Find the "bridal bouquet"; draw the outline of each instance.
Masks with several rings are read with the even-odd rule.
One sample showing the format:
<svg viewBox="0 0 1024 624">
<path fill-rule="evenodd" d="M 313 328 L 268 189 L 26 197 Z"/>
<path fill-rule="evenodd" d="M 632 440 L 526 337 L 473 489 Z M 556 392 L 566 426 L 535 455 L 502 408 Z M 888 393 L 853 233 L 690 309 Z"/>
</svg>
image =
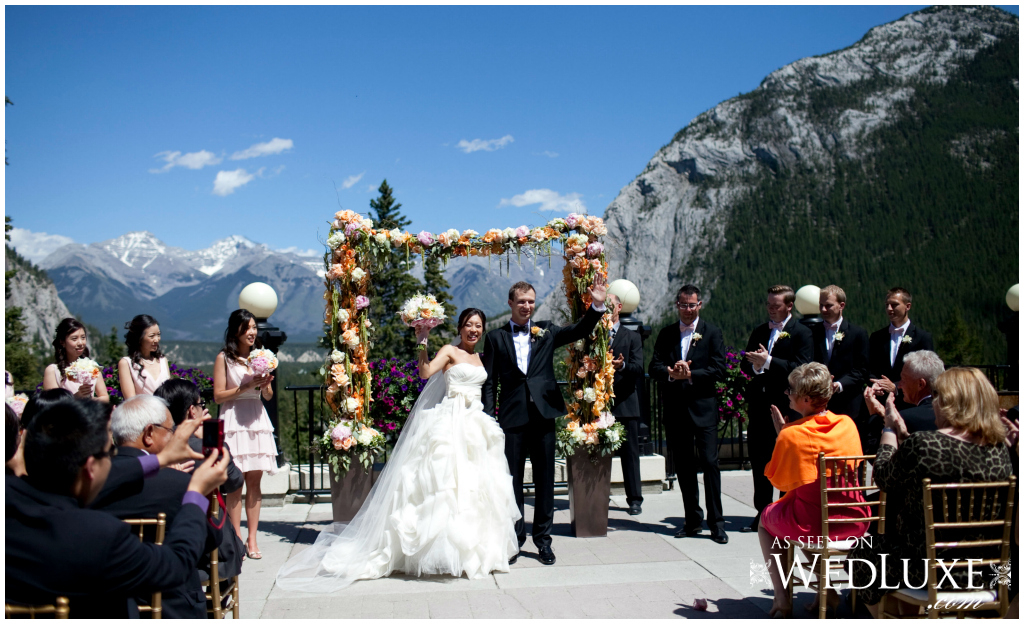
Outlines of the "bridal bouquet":
<svg viewBox="0 0 1024 624">
<path fill-rule="evenodd" d="M 353 420 L 343 419 L 333 422 L 327 429 L 321 439 L 322 450 L 326 452 L 329 463 L 333 469 L 335 480 L 339 480 L 350 469 L 353 457 L 357 457 L 364 470 L 371 470 L 374 459 L 384 450 L 385 440 L 384 435 L 378 431 Z"/>
<path fill-rule="evenodd" d="M 255 375 L 260 376 L 265 375 L 274 370 L 278 367 L 278 360 L 274 353 L 268 349 L 259 348 L 261 349 L 253 349 L 250 353 L 247 359 L 247 363 Z"/>
<path fill-rule="evenodd" d="M 6 399 L 6 404 L 12 408 L 12 409 L 20 418 L 23 412 L 25 407 L 29 401 L 29 398 L 23 393 L 19 393 Z"/>
<path fill-rule="evenodd" d="M 446 318 L 443 304 L 439 303 L 434 295 L 429 294 L 423 295 L 418 293 L 404 303 L 399 314 L 405 324 L 411 327 L 424 327 L 433 328 L 443 323 Z"/>
<path fill-rule="evenodd" d="M 88 358 L 81 357 L 76 360 L 64 370 L 66 378 L 82 385 L 93 385 L 97 379 L 101 377 L 101 369 L 98 363 L 93 360 Z"/>
</svg>

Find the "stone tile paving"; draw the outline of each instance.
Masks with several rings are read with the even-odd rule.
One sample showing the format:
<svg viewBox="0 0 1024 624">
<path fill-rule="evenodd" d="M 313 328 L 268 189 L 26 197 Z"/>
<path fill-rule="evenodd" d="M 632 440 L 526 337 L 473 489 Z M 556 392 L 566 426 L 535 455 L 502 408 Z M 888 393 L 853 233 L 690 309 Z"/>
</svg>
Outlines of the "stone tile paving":
<svg viewBox="0 0 1024 624">
<path fill-rule="evenodd" d="M 699 537 L 678 539 L 673 536 L 683 520 L 683 508 L 678 489 L 645 497 L 642 516 L 629 517 L 624 497 L 611 497 L 608 535 L 604 538 L 577 539 L 571 536 L 567 496 L 557 496 L 552 548 L 559 559 L 554 566 L 542 566 L 530 540 L 508 574 L 493 574 L 484 579 L 396 576 L 356 583 L 340 593 L 326 595 L 295 593 L 274 586 L 277 569 L 289 558 L 312 543 L 320 529 L 330 522 L 330 504 L 296 504 L 262 510 L 259 543 L 264 559 L 246 561 L 241 580 L 240 616 L 244 618 L 682 618 L 766 618 L 772 595 L 766 586 L 751 586 L 749 578 L 750 562 L 761 560 L 757 535 L 738 532 L 754 517 L 750 472 L 723 472 L 723 503 L 730 543 L 724 546 L 711 541 L 706 530 Z M 796 617 L 810 618 L 799 605 L 811 603 L 811 592 L 798 588 Z M 707 612 L 692 608 L 696 597 L 708 600 Z M 528 497 L 526 516 L 533 518 Z"/>
</svg>

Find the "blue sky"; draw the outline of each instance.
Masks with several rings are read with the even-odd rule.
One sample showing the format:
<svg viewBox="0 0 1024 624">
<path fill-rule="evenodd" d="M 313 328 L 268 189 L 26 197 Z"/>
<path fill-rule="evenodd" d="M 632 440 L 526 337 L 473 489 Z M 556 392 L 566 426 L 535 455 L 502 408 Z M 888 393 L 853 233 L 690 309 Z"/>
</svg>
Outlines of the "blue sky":
<svg viewBox="0 0 1024 624">
<path fill-rule="evenodd" d="M 6 109 L 6 212 L 18 227 L 90 243 L 146 228 L 171 245 L 197 250 L 234 233 L 277 248 L 315 249 L 337 205 L 365 213 L 379 183 L 387 177 L 415 230 L 503 227 L 543 221 L 577 204 L 598 215 L 672 136 L 699 113 L 728 98 L 755 88 L 766 74 L 800 58 L 832 51 L 856 43 L 871 27 L 894 20 L 920 7 L 193 7 L 6 7 L 6 93 L 16 104 Z"/>
</svg>

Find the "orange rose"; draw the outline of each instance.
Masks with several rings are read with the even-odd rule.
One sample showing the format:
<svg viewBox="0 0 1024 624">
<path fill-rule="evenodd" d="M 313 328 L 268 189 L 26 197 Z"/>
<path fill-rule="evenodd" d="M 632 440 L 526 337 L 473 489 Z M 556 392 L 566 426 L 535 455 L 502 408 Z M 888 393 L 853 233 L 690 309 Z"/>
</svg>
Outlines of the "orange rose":
<svg viewBox="0 0 1024 624">
<path fill-rule="evenodd" d="M 577 430 L 578 426 L 579 426 L 577 422 L 574 420 L 570 420 L 566 426 L 566 429 L 571 432 Z"/>
<path fill-rule="evenodd" d="M 337 443 L 336 444 L 335 448 L 339 448 L 340 444 L 340 450 L 349 450 L 356 442 L 354 436 L 349 437 L 344 439 Z"/>
<path fill-rule="evenodd" d="M 339 363 L 333 365 L 330 372 L 332 380 L 339 386 L 346 387 L 351 383 L 346 371 L 344 364 Z"/>
</svg>

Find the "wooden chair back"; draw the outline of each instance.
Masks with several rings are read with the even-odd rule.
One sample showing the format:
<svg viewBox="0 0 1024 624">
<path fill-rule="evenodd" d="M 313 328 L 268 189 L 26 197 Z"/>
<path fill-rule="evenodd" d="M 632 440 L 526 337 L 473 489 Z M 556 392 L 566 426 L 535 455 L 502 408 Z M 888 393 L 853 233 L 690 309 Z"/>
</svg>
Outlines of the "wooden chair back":
<svg viewBox="0 0 1024 624">
<path fill-rule="evenodd" d="M 5 603 L 5 618 L 9 619 L 22 617 L 35 620 L 38 615 L 46 615 L 54 617 L 56 619 L 69 619 L 69 600 L 65 597 L 56 597 L 55 604 L 49 605 L 20 605 Z"/>
<path fill-rule="evenodd" d="M 239 581 L 238 576 L 233 577 L 222 591 L 221 581 L 218 564 L 219 560 L 219 550 L 215 548 L 210 554 L 210 568 L 209 579 L 205 584 L 205 595 L 207 602 L 207 614 L 215 619 L 224 619 L 230 611 L 233 619 L 239 619 Z M 219 505 L 215 494 L 210 496 L 210 503 L 214 518 L 218 518 L 222 512 Z M 232 603 L 230 609 L 225 609 L 223 605 L 223 597 L 228 594 L 232 597 Z"/>
<path fill-rule="evenodd" d="M 153 543 L 157 545 L 162 545 L 166 535 L 166 514 L 162 512 L 154 518 L 125 519 L 124 522 L 130 525 L 137 534 L 141 543 L 145 541 L 146 527 L 155 527 L 155 532 Z M 148 614 L 151 619 L 162 619 L 162 592 L 154 592 L 148 605 L 138 604 L 139 615 Z"/>
<path fill-rule="evenodd" d="M 879 491 L 879 499 L 875 501 L 829 503 L 829 494 L 860 492 L 878 489 L 875 485 L 868 483 L 867 472 L 868 460 L 873 461 L 876 456 L 872 455 L 826 457 L 824 452 L 818 452 L 818 467 L 820 485 L 822 538 L 828 544 L 829 532 L 829 525 L 855 523 L 878 522 L 878 534 L 885 534 L 885 520 L 886 496 L 885 491 Z M 870 507 L 872 515 L 862 518 L 832 518 L 831 513 L 839 509 L 851 507 Z"/>
</svg>

